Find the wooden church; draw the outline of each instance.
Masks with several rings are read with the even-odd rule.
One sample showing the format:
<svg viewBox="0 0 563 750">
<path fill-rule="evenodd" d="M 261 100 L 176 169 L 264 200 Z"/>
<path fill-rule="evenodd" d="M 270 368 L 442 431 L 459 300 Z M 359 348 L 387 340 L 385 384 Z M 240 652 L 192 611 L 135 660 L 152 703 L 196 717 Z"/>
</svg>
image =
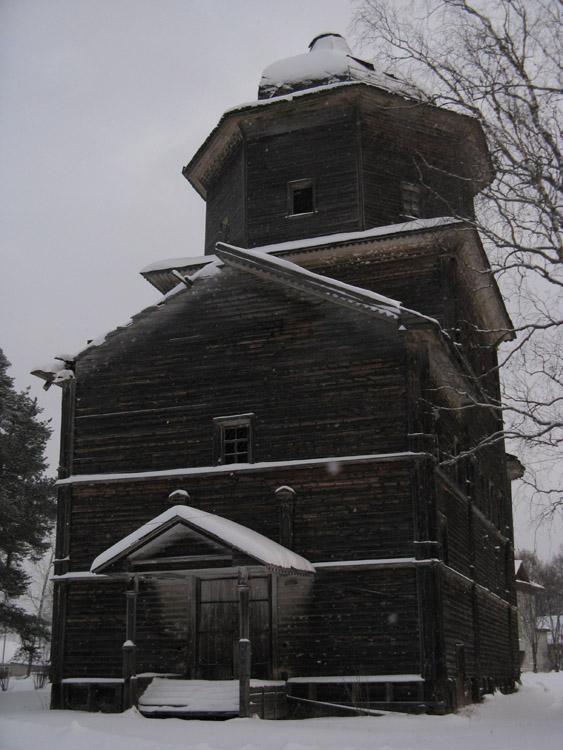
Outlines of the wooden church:
<svg viewBox="0 0 563 750">
<path fill-rule="evenodd" d="M 52 707 L 120 711 L 135 703 L 146 716 L 302 716 L 364 708 L 446 712 L 497 688 L 512 690 L 519 671 L 510 484 L 512 468 L 500 439 L 476 449 L 485 437 L 502 431 L 496 348 L 513 337 L 512 326 L 472 220 L 474 196 L 494 178 L 484 136 L 476 120 L 433 106 L 422 93 L 354 56 L 341 36 L 327 33 L 313 40 L 308 53 L 272 64 L 263 73 L 257 101 L 227 111 L 182 173 L 207 204 L 205 255 L 152 264 L 141 274 L 164 295 L 159 303 L 70 358 L 34 373 L 62 387 L 63 407 L 52 658 Z"/>
</svg>

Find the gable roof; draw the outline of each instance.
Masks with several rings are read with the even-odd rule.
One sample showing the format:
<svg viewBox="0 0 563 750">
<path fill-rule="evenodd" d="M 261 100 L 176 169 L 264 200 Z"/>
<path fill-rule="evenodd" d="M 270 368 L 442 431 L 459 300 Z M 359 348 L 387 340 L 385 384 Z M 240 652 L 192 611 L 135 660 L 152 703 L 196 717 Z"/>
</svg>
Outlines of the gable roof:
<svg viewBox="0 0 563 750">
<path fill-rule="evenodd" d="M 313 565 L 306 559 L 259 533 L 223 517 L 192 507 L 181 505 L 176 505 L 159 515 L 113 545 L 96 557 L 91 566 L 90 571 L 97 574 L 118 560 L 128 556 L 137 551 L 176 525 L 182 524 L 199 531 L 210 538 L 223 543 L 254 559 L 258 562 L 279 572 L 288 573 L 311 574 L 315 572 Z"/>
<path fill-rule="evenodd" d="M 400 302 L 372 291 L 361 288 L 308 270 L 290 261 L 255 250 L 250 250 L 219 242 L 216 247 L 216 256 L 228 265 L 267 278 L 272 281 L 333 303 L 367 313 L 389 322 L 397 322 L 404 311 L 421 319 L 437 325 L 437 321 L 415 312 L 403 308 Z"/>
</svg>

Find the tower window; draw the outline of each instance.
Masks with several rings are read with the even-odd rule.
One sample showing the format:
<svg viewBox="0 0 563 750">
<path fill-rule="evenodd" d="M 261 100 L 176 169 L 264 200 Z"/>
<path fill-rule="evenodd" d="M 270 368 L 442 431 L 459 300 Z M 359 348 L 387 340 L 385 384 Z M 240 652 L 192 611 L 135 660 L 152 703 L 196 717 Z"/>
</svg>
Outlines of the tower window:
<svg viewBox="0 0 563 750">
<path fill-rule="evenodd" d="M 220 239 L 224 242 L 228 242 L 230 238 L 230 234 L 229 219 L 228 215 L 226 215 L 220 219 Z"/>
<path fill-rule="evenodd" d="M 253 463 L 254 457 L 254 414 L 244 414 L 224 417 L 218 417 L 214 419 L 214 442 L 215 464 Z"/>
<path fill-rule="evenodd" d="M 420 186 L 403 182 L 401 185 L 402 209 L 403 216 L 407 218 L 418 218 L 422 216 L 422 191 Z"/>
<path fill-rule="evenodd" d="M 312 179 L 302 179 L 304 180 L 293 181 L 288 184 L 288 214 L 291 216 L 314 213 L 315 209 L 315 196 L 314 183 Z"/>
</svg>

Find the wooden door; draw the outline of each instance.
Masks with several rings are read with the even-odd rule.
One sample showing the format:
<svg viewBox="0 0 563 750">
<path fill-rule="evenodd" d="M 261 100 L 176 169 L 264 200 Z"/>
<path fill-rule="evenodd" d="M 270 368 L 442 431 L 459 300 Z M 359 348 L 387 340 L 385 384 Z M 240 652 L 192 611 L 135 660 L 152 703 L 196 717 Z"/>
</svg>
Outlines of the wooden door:
<svg viewBox="0 0 563 750">
<path fill-rule="evenodd" d="M 239 631 L 239 614 L 237 578 L 199 580 L 197 623 L 196 673 L 200 679 L 216 680 L 233 679 L 237 677 L 237 662 Z M 269 677 L 270 669 L 271 637 L 270 616 L 271 611 L 269 577 L 250 579 L 250 636 L 252 651 L 252 676 L 264 678 Z"/>
</svg>

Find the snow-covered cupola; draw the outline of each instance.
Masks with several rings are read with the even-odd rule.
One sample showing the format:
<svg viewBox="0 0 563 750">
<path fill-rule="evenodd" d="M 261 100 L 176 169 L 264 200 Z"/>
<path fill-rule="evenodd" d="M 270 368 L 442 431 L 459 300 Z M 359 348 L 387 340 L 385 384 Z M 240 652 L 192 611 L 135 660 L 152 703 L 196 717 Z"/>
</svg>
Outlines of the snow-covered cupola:
<svg viewBox="0 0 563 750">
<path fill-rule="evenodd" d="M 258 99 L 268 99 L 298 91 L 345 82 L 363 82 L 422 98 L 421 92 L 403 82 L 398 81 L 395 77 L 387 73 L 379 73 L 375 71 L 374 65 L 353 55 L 346 41 L 339 33 L 323 33 L 314 38 L 309 46 L 309 52 L 278 61 L 268 66 L 263 72 L 258 91 Z"/>
</svg>

